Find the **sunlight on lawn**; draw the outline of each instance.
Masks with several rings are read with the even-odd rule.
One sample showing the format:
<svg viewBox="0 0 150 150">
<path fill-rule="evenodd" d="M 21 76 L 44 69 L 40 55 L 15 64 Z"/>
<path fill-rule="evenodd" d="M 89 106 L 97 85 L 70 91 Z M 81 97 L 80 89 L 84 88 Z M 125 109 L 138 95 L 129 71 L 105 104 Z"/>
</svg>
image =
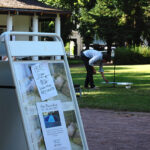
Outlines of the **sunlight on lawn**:
<svg viewBox="0 0 150 150">
<path fill-rule="evenodd" d="M 115 74 L 116 82 L 132 82 L 133 84 L 131 88 L 126 90 L 125 86 L 116 86 L 114 89 L 113 85 L 107 84 L 102 84 L 103 81 L 101 76 L 98 72 L 98 67 L 96 67 L 97 73 L 94 77 L 95 85 L 100 88 L 98 89 L 100 90 L 88 90 L 83 88 L 86 72 L 85 68 L 80 66 L 81 67 L 75 67 L 71 68 L 71 71 L 74 84 L 78 84 L 81 85 L 82 91 L 82 96 L 79 100 L 79 106 L 82 107 L 98 108 L 107 109 L 122 110 L 135 111 L 139 111 L 150 112 L 150 65 L 120 65 L 116 66 L 116 70 Z M 111 66 L 104 66 L 105 74 L 106 78 L 110 81 L 114 81 L 114 67 L 113 65 Z"/>
<path fill-rule="evenodd" d="M 94 95 L 105 94 L 113 94 L 113 92 L 111 91 L 101 91 L 101 89 L 100 89 L 96 91 L 92 90 L 94 91 L 90 90 L 85 90 L 87 91 L 83 90 L 83 95 L 92 95 L 90 96 Z"/>
</svg>

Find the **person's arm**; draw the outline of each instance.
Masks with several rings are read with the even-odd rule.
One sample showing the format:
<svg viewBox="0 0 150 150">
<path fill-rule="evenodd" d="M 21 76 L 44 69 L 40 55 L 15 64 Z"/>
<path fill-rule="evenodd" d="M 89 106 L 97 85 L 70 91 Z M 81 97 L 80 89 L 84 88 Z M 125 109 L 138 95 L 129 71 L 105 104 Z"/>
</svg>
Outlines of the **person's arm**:
<svg viewBox="0 0 150 150">
<path fill-rule="evenodd" d="M 100 59 L 99 56 L 96 56 L 92 57 L 89 61 L 89 65 L 92 66 L 93 74 L 96 74 L 96 69 L 94 68 L 94 64 Z"/>
<path fill-rule="evenodd" d="M 99 71 L 104 81 L 107 83 L 109 82 L 105 77 L 104 75 L 103 64 L 104 63 L 100 62 L 100 66 Z"/>
<path fill-rule="evenodd" d="M 95 56 L 93 57 L 89 60 L 89 64 L 90 66 L 94 66 L 95 63 L 100 60 L 100 57 L 99 56 Z"/>
<path fill-rule="evenodd" d="M 105 72 L 100 72 L 103 79 L 106 83 L 110 82 L 105 78 L 104 73 Z"/>
</svg>

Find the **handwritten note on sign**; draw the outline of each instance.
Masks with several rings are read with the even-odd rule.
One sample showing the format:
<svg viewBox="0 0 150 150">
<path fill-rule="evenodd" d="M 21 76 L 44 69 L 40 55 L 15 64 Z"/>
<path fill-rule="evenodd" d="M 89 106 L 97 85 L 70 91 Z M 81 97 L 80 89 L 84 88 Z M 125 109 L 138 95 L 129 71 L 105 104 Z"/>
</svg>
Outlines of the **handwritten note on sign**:
<svg viewBox="0 0 150 150">
<path fill-rule="evenodd" d="M 53 97 L 57 95 L 57 93 L 54 83 L 53 79 L 50 73 L 49 66 L 48 68 L 48 63 L 40 63 L 33 65 L 31 68 L 33 75 L 35 81 L 40 95 L 42 101 L 47 100 L 49 98 Z"/>
</svg>

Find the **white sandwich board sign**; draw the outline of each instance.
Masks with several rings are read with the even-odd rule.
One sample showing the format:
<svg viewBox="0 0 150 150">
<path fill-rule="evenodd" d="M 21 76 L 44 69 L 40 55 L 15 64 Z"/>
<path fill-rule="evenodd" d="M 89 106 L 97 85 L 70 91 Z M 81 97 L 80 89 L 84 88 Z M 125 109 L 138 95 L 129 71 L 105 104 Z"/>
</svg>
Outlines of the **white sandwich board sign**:
<svg viewBox="0 0 150 150">
<path fill-rule="evenodd" d="M 78 106 L 70 72 L 64 48 L 63 43 L 60 37 L 55 34 L 45 33 L 8 32 L 4 34 L 5 42 L 11 71 L 12 75 L 17 96 L 17 103 L 20 110 L 20 114 L 23 126 L 24 134 L 28 150 L 88 150 L 88 147 Z M 11 35 L 39 36 L 40 37 L 45 36 L 49 36 L 55 39 L 54 41 L 9 41 Z M 43 58 L 38 60 L 26 59 L 28 60 L 19 59 L 19 57 L 24 58 L 35 57 L 34 56 Z M 61 56 L 62 59 L 56 60 L 54 56 Z M 15 150 L 20 150 L 16 146 Z M 5 148 L 2 150 L 6 150 Z"/>
</svg>

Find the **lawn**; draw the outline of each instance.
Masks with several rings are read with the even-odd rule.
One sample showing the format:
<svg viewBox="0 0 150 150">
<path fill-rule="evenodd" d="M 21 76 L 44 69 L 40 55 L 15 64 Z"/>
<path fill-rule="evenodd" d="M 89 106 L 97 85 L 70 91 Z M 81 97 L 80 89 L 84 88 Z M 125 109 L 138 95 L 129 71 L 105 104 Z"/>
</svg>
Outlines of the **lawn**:
<svg viewBox="0 0 150 150">
<path fill-rule="evenodd" d="M 81 66 L 75 67 L 71 67 L 71 72 L 74 84 L 80 84 L 82 89 L 82 97 L 78 97 L 78 102 L 80 107 L 98 108 L 105 109 L 119 110 L 126 111 L 133 111 L 150 112 L 150 65 L 120 65 L 116 66 L 116 82 L 132 82 L 133 84 L 131 88 L 126 90 L 125 86 L 121 86 L 117 85 L 116 87 L 113 87 L 113 85 L 107 84 L 102 84 L 103 81 L 100 74 L 98 72 L 94 77 L 95 85 L 100 88 L 99 89 L 93 90 L 88 90 L 83 88 L 85 78 L 86 74 L 85 68 Z M 114 67 L 112 66 L 104 66 L 105 74 L 106 78 L 110 81 L 113 81 L 114 71 Z M 95 68 L 98 70 L 98 67 Z"/>
</svg>

